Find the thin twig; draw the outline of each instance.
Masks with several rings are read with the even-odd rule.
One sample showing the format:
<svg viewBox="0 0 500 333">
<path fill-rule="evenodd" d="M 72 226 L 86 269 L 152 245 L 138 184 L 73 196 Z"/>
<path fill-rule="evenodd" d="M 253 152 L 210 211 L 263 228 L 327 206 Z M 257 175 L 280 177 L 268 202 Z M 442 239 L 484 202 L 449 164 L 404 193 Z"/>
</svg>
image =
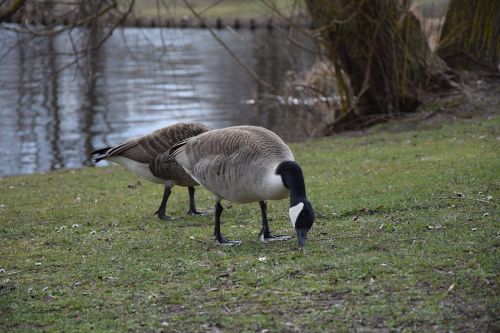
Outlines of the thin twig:
<svg viewBox="0 0 500 333">
<path fill-rule="evenodd" d="M 213 8 L 221 3 L 225 1 L 226 0 L 219 0 L 212 3 L 200 12 L 199 14 L 202 15 L 205 13 L 209 10 Z"/>
<path fill-rule="evenodd" d="M 126 12 L 122 14 L 119 20 L 115 23 L 98 43 L 91 47 L 87 46 L 87 47 L 81 50 L 74 50 L 75 57 L 73 60 L 65 64 L 58 68 L 51 74 L 47 77 L 42 78 L 37 80 L 33 79 L 31 83 L 37 82 L 41 84 L 45 82 L 52 77 L 72 66 L 79 63 L 80 59 L 86 56 L 89 52 L 94 51 L 100 48 L 111 36 L 113 32 L 117 27 L 121 25 L 131 12 L 135 3 L 135 0 L 132 0 Z M 70 33 L 75 26 L 71 26 Z M 69 29 L 64 29 L 64 31 Z"/>
<path fill-rule="evenodd" d="M 241 66 L 256 80 L 262 85 L 274 91 L 274 87 L 264 80 L 252 69 L 242 62 L 240 58 L 231 50 L 227 44 L 223 42 L 221 38 L 214 32 L 214 30 L 207 25 L 203 17 L 198 13 L 197 13 L 187 0 L 182 0 L 195 17 L 199 20 L 201 24 L 205 25 L 214 39 L 222 45 L 226 50 L 237 62 Z"/>
<path fill-rule="evenodd" d="M 100 17 L 110 10 L 114 8 L 117 4 L 113 3 L 102 9 L 98 12 L 92 15 L 90 15 L 82 19 L 77 21 L 73 24 L 59 29 L 49 29 L 42 31 L 37 31 L 23 28 L 3 27 L 7 30 L 11 30 L 20 33 L 24 33 L 36 36 L 44 37 L 59 34 L 63 32 L 68 30 L 72 30 L 74 27 L 83 25 L 87 23 Z M 133 0 L 132 3 L 135 1 Z"/>
</svg>

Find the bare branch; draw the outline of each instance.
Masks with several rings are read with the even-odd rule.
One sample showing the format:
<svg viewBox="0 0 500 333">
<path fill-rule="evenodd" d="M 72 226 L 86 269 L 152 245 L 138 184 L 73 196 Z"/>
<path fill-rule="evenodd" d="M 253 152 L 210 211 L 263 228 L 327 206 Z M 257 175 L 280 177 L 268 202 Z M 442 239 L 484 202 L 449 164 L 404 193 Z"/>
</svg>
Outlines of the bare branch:
<svg viewBox="0 0 500 333">
<path fill-rule="evenodd" d="M 69 33 L 70 41 L 73 51 L 72 53 L 60 53 L 58 54 L 74 55 L 74 59 L 68 62 L 57 68 L 47 77 L 42 78 L 38 79 L 34 79 L 30 82 L 35 82 L 41 85 L 47 80 L 65 70 L 75 65 L 81 70 L 79 64 L 80 60 L 84 59 L 87 54 L 100 48 L 111 36 L 116 28 L 121 25 L 131 12 L 135 3 L 135 0 L 131 0 L 130 4 L 125 12 L 120 12 L 121 16 L 98 42 L 91 46 L 88 42 L 87 46 L 82 49 L 77 49 L 75 44 L 72 38 L 71 33 L 75 27 L 73 25 L 63 29 L 61 31 L 57 30 L 58 34 L 60 32 L 68 31 Z M 44 36 L 53 36 L 53 34 L 41 35 Z M 25 31 L 21 31 L 29 33 L 31 31 Z M 97 17 L 98 16 L 92 15 L 93 16 Z M 12 29 L 8 29 L 11 30 L 16 30 Z"/>
<path fill-rule="evenodd" d="M 65 31 L 70 30 L 77 26 L 83 25 L 96 19 L 100 17 L 110 10 L 116 7 L 116 3 L 113 3 L 103 8 L 96 13 L 79 20 L 72 24 L 68 26 L 61 28 L 57 29 L 38 31 L 28 29 L 20 28 L 10 28 L 8 29 L 20 33 L 25 33 L 30 34 L 36 36 L 48 36 L 58 34 Z"/>
<path fill-rule="evenodd" d="M 223 0 L 219 0 L 211 4 L 201 11 L 199 14 L 202 15 L 208 11 L 209 10 L 213 8 L 223 2 L 225 1 Z"/>
<path fill-rule="evenodd" d="M 194 9 L 187 0 L 182 0 L 184 3 L 198 20 L 204 25 L 206 26 L 210 33 L 216 41 L 220 43 L 226 50 L 238 63 L 241 66 L 256 80 L 262 85 L 272 90 L 274 89 L 269 83 L 264 80 L 252 69 L 242 62 L 236 54 L 231 50 L 227 44 L 223 42 L 221 38 L 206 24 L 204 18 L 197 12 Z"/>
</svg>

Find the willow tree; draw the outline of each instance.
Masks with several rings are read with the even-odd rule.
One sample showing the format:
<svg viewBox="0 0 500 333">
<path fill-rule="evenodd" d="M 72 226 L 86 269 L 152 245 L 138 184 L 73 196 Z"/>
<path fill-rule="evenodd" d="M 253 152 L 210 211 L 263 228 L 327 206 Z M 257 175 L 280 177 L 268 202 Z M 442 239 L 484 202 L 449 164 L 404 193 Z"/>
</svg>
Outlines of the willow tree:
<svg viewBox="0 0 500 333">
<path fill-rule="evenodd" d="M 305 0 L 317 30 L 320 34 L 329 57 L 338 73 L 343 72 L 347 74 L 348 80 L 344 80 L 342 75 L 337 76 L 337 86 L 340 90 L 342 109 L 341 113 L 337 118 L 337 124 L 343 126 L 362 121 L 368 121 L 396 113 L 414 111 L 420 104 L 422 91 L 429 89 L 435 78 L 443 78 L 441 75 L 445 66 L 430 50 L 418 21 L 409 10 L 410 1 L 390 0 Z"/>
<path fill-rule="evenodd" d="M 21 8 L 26 1 L 27 0 L 11 0 L 9 1 L 1 1 L 0 4 L 0 23 L 4 21 L 9 18 Z"/>
<path fill-rule="evenodd" d="M 477 68 L 492 69 L 496 70 L 499 64 L 500 50 L 500 1 L 496 0 L 451 0 L 449 6 L 441 36 L 438 51 L 439 56 L 446 61 L 448 65 L 455 68 L 470 69 Z"/>
</svg>

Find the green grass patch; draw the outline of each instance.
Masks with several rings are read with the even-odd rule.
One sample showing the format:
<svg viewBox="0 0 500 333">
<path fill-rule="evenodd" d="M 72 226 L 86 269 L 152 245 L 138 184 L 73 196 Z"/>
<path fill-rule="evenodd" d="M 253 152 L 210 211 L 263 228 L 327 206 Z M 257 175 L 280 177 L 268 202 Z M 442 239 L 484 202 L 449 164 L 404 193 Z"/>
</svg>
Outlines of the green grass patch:
<svg viewBox="0 0 500 333">
<path fill-rule="evenodd" d="M 206 19 L 232 19 L 237 18 L 244 19 L 248 19 L 252 18 L 257 19 L 272 16 L 277 16 L 278 11 L 282 15 L 290 15 L 292 12 L 296 14 L 298 10 L 304 11 L 304 4 L 302 0 L 276 0 L 264 2 L 257 0 L 225 0 L 221 1 L 215 0 L 210 1 L 204 0 L 187 0 L 196 12 L 201 14 Z M 179 19 L 185 17 L 193 17 L 191 10 L 186 6 L 182 0 L 166 0 L 162 1 L 154 0 L 141 0 L 135 2 L 133 12 L 137 16 L 147 18 L 156 18 L 158 17 Z M 118 0 L 121 7 L 125 8 L 130 4 L 130 0 Z"/>
<path fill-rule="evenodd" d="M 342 136 L 314 140 L 291 146 L 305 173 L 308 194 L 317 212 L 317 220 L 309 235 L 305 254 L 298 253 L 296 240 L 262 245 L 258 240 L 260 213 L 258 205 L 225 205 L 222 229 L 227 238 L 243 240 L 243 245 L 233 248 L 217 247 L 213 239 L 213 216 L 187 217 L 188 197 L 186 188 L 175 187 L 166 212 L 179 218 L 171 222 L 160 221 L 153 214 L 161 200 L 162 187 L 144 181 L 136 188 L 127 187 L 138 179 L 120 167 L 97 168 L 0 178 L 0 331 L 76 331 L 255 332 L 415 331 L 498 331 L 500 307 L 498 289 L 500 232 L 498 201 L 500 193 L 499 118 L 428 130 L 393 133 L 382 132 L 359 137 Z M 287 200 L 269 203 L 270 226 L 274 232 L 294 234 L 287 215 Z M 213 209 L 212 195 L 200 188 L 197 193 L 198 209 Z"/>
</svg>

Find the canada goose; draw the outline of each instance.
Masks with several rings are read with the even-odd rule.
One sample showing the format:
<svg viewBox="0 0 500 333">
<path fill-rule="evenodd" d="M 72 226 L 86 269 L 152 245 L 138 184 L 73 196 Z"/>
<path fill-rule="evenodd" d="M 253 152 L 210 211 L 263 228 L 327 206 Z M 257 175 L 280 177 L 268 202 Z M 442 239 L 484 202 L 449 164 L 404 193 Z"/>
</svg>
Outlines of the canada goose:
<svg viewBox="0 0 500 333">
<path fill-rule="evenodd" d="M 263 242 L 290 239 L 290 236 L 275 236 L 270 233 L 268 224 L 266 200 L 276 200 L 286 198 L 289 194 L 290 200 L 289 216 L 298 236 L 299 247 L 303 248 L 307 234 L 314 221 L 314 211 L 311 204 L 307 199 L 303 174 L 300 167 L 294 160 L 294 156 L 289 148 L 278 135 L 264 128 L 252 126 L 237 126 L 213 130 L 185 140 L 173 146 L 170 150 L 171 157 L 177 161 L 192 178 L 212 192 L 215 198 L 215 226 L 214 230 L 216 241 L 219 245 L 239 245 L 241 241 L 232 241 L 224 238 L 220 231 L 220 218 L 223 208 L 220 202 L 224 199 L 237 203 L 259 202 L 262 215 L 262 229 L 258 238 Z"/>
<path fill-rule="evenodd" d="M 171 188 L 175 185 L 188 187 L 189 197 L 189 215 L 196 215 L 203 214 L 196 210 L 194 195 L 195 190 L 194 186 L 198 185 L 174 160 L 168 160 L 169 155 L 168 151 L 174 144 L 186 139 L 192 137 L 210 130 L 207 126 L 195 123 L 185 124 L 181 123 L 159 129 L 148 135 L 127 140 L 113 147 L 109 147 L 95 150 L 91 154 L 96 155 L 94 161 L 96 163 L 102 160 L 108 160 L 122 165 L 134 172 L 140 177 L 155 183 L 165 184 L 164 194 L 160 205 L 158 209 L 155 213 L 160 219 L 164 220 L 171 219 L 165 214 L 167 202 L 171 192 Z"/>
</svg>

